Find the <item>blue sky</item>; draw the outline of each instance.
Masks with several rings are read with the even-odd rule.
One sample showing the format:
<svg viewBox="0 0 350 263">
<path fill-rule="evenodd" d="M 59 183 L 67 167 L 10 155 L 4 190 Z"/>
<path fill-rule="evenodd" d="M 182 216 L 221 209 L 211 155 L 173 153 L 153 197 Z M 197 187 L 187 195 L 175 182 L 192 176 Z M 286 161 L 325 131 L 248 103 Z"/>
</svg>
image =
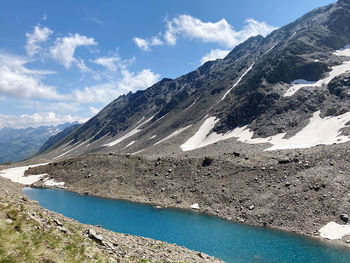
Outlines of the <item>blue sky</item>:
<svg viewBox="0 0 350 263">
<path fill-rule="evenodd" d="M 113 1 L 71 0 L 50 1 L 42 0 L 29 1 L 25 0 L 5 0 L 1 2 L 0 15 L 0 128 L 7 126 L 20 128 L 29 126 L 54 125 L 68 121 L 84 121 L 91 117 L 115 98 L 125 93 L 147 88 L 164 77 L 175 78 L 194 70 L 205 61 L 223 57 L 236 45 L 253 35 L 266 35 L 273 30 L 293 21 L 314 8 L 336 2 L 331 0 L 296 0 L 292 1 L 270 0 L 247 0 L 243 1 L 225 0 L 148 0 Z"/>
</svg>

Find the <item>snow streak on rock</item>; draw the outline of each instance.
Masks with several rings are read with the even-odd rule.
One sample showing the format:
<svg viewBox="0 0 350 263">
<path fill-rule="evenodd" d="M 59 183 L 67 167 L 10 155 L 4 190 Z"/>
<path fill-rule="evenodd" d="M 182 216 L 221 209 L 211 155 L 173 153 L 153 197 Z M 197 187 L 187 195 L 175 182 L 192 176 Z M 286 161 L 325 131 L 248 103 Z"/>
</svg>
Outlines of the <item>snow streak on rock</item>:
<svg viewBox="0 0 350 263">
<path fill-rule="evenodd" d="M 255 63 L 253 63 L 240 77 L 237 81 L 224 95 L 221 100 L 221 101 L 225 99 L 226 97 L 232 90 L 233 89 L 241 82 L 245 75 L 247 75 L 252 69 Z"/>
<path fill-rule="evenodd" d="M 139 129 L 140 127 L 150 121 L 154 116 L 152 116 L 152 117 L 143 122 L 136 127 L 132 130 L 123 136 L 109 143 L 102 145 L 105 146 L 110 147 L 115 145 L 134 135 L 141 131 L 143 129 Z"/>
<path fill-rule="evenodd" d="M 350 61 L 345 61 L 340 65 L 332 67 L 332 70 L 327 74 L 330 74 L 326 77 L 316 82 L 310 82 L 303 80 L 298 80 L 291 82 L 292 86 L 287 90 L 283 96 L 285 97 L 289 97 L 294 95 L 299 89 L 304 88 L 314 88 L 319 87 L 323 85 L 328 85 L 331 80 L 336 77 L 340 75 L 349 71 L 350 69 Z M 346 46 L 342 49 L 335 52 L 334 55 L 339 56 L 349 57 L 350 59 L 350 45 L 349 45 L 347 46 Z"/>
<path fill-rule="evenodd" d="M 168 136 L 161 140 L 155 143 L 154 145 L 157 145 L 176 136 L 186 130 L 192 126 L 193 125 L 189 125 L 183 128 L 181 128 L 175 131 Z"/>
</svg>

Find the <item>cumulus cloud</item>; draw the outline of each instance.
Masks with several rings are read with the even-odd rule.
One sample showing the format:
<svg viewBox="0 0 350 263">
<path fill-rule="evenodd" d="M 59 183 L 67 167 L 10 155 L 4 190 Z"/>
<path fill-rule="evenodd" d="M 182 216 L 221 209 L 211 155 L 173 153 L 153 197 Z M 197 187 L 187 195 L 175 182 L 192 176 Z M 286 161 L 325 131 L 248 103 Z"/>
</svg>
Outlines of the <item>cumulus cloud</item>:
<svg viewBox="0 0 350 263">
<path fill-rule="evenodd" d="M 42 83 L 43 76 L 48 74 L 52 74 L 54 72 L 32 70 L 25 67 L 25 64 L 29 62 L 27 59 L 10 54 L 0 53 L 0 95 L 8 97 L 25 98 L 40 98 L 52 100 L 53 99 L 65 99 L 67 96 L 62 95 L 57 92 L 55 87 L 46 85 Z"/>
<path fill-rule="evenodd" d="M 225 57 L 230 51 L 231 50 L 214 49 L 208 53 L 204 55 L 201 59 L 201 65 L 208 61 L 212 61 L 217 59 L 221 59 Z"/>
<path fill-rule="evenodd" d="M 61 124 L 67 122 L 72 122 L 77 121 L 81 123 L 86 121 L 86 119 L 70 115 L 60 115 L 53 112 L 39 112 L 31 115 L 23 114 L 18 116 L 14 115 L 0 115 L 0 129 L 4 127 L 19 128 L 35 127 L 56 125 Z"/>
<path fill-rule="evenodd" d="M 28 55 L 28 56 L 32 57 L 36 54 L 40 52 L 42 49 L 40 45 L 41 43 L 46 42 L 49 38 L 53 31 L 47 27 L 43 27 L 42 28 L 40 24 L 36 26 L 35 25 L 33 32 L 31 33 L 26 33 L 27 40 L 26 43 L 25 48 Z"/>
<path fill-rule="evenodd" d="M 265 36 L 277 28 L 264 22 L 259 22 L 253 19 L 247 19 L 242 30 L 236 31 L 224 18 L 216 22 L 204 22 L 197 18 L 184 14 L 166 21 L 166 30 L 162 35 L 165 41 L 159 40 L 163 43 L 170 45 L 175 45 L 179 37 L 200 41 L 206 43 L 215 43 L 228 48 L 232 48 L 250 37 L 258 35 Z M 147 51 L 150 50 L 151 42 L 140 38 L 134 38 L 134 42 L 141 48 Z"/>
<path fill-rule="evenodd" d="M 150 69 L 145 69 L 138 73 L 134 73 L 125 69 L 123 70 L 122 71 L 122 78 L 118 83 L 118 89 L 126 91 L 132 91 L 132 92 L 143 89 L 149 87 L 155 83 L 160 80 L 160 75 L 158 74 L 153 73 Z"/>
<path fill-rule="evenodd" d="M 175 44 L 177 36 L 182 36 L 186 38 L 193 39 L 208 43 L 216 43 L 226 47 L 232 47 L 244 41 L 252 36 L 260 35 L 265 36 L 277 28 L 269 25 L 264 22 L 259 22 L 253 19 L 248 19 L 244 22 L 246 23 L 242 30 L 237 31 L 224 19 L 214 23 L 212 22 L 204 22 L 197 18 L 187 15 L 181 15 L 168 22 L 166 35 L 167 43 L 171 45 Z"/>
<path fill-rule="evenodd" d="M 152 46 L 160 46 L 164 44 L 164 42 L 157 36 L 155 36 L 148 40 L 140 38 L 137 37 L 133 38 L 134 43 L 141 49 L 145 51 L 150 51 Z"/>
<path fill-rule="evenodd" d="M 124 68 L 121 73 L 122 75 L 120 79 L 106 83 L 94 86 L 86 87 L 83 89 L 77 89 L 73 92 L 76 100 L 80 103 L 90 103 L 94 102 L 105 103 L 109 102 L 121 95 L 126 93 L 130 91 L 134 91 L 144 89 L 156 83 L 160 79 L 160 75 L 154 73 L 148 69 L 143 70 L 139 73 L 135 73 L 131 72 Z"/>
<path fill-rule="evenodd" d="M 77 34 L 73 34 L 75 35 L 70 34 L 69 36 L 57 38 L 55 45 L 50 48 L 50 52 L 51 56 L 67 69 L 71 67 L 75 63 L 80 69 L 79 64 L 81 67 L 81 60 L 75 59 L 74 55 L 76 48 L 83 46 L 89 46 L 98 45 L 94 38 L 90 38 Z"/>
<path fill-rule="evenodd" d="M 116 72 L 118 68 L 118 65 L 121 61 L 121 59 L 117 53 L 109 57 L 101 57 L 91 61 L 92 62 L 99 65 L 104 67 L 108 70 L 112 72 Z"/>
</svg>

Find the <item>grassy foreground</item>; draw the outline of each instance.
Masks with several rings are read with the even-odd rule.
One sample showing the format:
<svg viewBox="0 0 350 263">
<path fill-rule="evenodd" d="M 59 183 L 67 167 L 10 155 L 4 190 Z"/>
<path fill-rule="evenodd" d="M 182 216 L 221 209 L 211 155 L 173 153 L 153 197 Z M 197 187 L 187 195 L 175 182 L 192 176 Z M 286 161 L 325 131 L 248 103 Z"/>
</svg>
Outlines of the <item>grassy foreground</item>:
<svg viewBox="0 0 350 263">
<path fill-rule="evenodd" d="M 59 214 L 40 207 L 37 202 L 29 200 L 21 194 L 22 186 L 18 185 L 0 177 L 0 263 L 22 262 L 27 263 L 47 262 L 51 263 L 66 262 L 70 263 L 79 262 L 103 262 L 166 263 L 183 263 L 202 262 L 219 263 L 223 261 L 213 257 L 172 244 L 147 238 L 112 232 L 97 226 L 83 224 Z"/>
<path fill-rule="evenodd" d="M 97 249 L 94 241 L 86 239 L 82 234 L 82 229 L 72 224 L 66 223 L 65 227 L 59 227 L 55 224 L 53 219 L 47 218 L 43 218 L 43 214 L 31 215 L 23 204 L 19 205 L 12 203 L 5 202 L 0 199 L 0 212 L 1 216 L 0 223 L 0 262 L 65 262 L 114 262 L 114 260 L 110 260 L 109 257 Z"/>
</svg>

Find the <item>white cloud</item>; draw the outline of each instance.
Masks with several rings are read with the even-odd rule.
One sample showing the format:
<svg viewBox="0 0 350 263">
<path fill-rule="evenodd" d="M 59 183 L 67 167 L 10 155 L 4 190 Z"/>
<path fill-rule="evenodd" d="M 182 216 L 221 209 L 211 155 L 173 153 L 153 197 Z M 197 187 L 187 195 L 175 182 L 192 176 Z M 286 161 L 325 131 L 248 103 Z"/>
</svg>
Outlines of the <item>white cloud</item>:
<svg viewBox="0 0 350 263">
<path fill-rule="evenodd" d="M 17 106 L 17 108 L 22 109 L 31 109 L 36 111 L 45 112 L 50 111 L 64 113 L 68 113 L 77 112 L 81 110 L 82 110 L 79 103 L 75 102 L 61 102 L 63 101 L 57 102 L 53 102 L 37 101 L 28 100 L 21 102 L 21 105 Z"/>
<path fill-rule="evenodd" d="M 140 38 L 137 37 L 133 38 L 133 40 L 137 46 L 145 51 L 150 51 L 152 46 L 160 46 L 164 44 L 164 42 L 157 36 L 155 36 L 148 40 Z"/>
<path fill-rule="evenodd" d="M 150 69 L 145 69 L 140 72 L 136 74 L 125 69 L 123 70 L 122 71 L 122 78 L 118 83 L 118 89 L 126 91 L 135 91 L 149 87 L 155 83 L 160 80 L 160 75 L 158 74 L 153 73 Z"/>
<path fill-rule="evenodd" d="M 90 38 L 77 34 L 73 34 L 75 35 L 70 34 L 70 35 L 65 37 L 59 38 L 56 39 L 56 41 L 55 45 L 50 48 L 50 50 L 51 56 L 66 68 L 70 68 L 73 63 L 77 65 L 79 67 L 81 60 L 76 59 L 74 56 L 75 51 L 77 47 L 84 46 L 88 46 L 97 45 L 97 42 L 93 39 L 95 38 Z"/>
<path fill-rule="evenodd" d="M 232 48 L 250 37 L 258 35 L 265 36 L 277 28 L 264 22 L 259 22 L 253 19 L 248 19 L 245 21 L 245 25 L 242 30 L 236 31 L 224 18 L 216 22 L 204 22 L 197 18 L 184 14 L 167 21 L 165 33 L 161 34 L 164 38 L 164 42 L 158 38 L 158 39 L 163 45 L 165 43 L 169 45 L 176 45 L 177 39 L 181 37 L 193 40 L 197 40 L 206 43 L 215 43 L 228 48 Z M 136 45 L 144 50 L 149 51 L 153 43 L 150 41 L 140 38 L 133 38 Z"/>
<path fill-rule="evenodd" d="M 130 91 L 134 91 L 147 88 L 155 83 L 160 80 L 160 75 L 154 73 L 148 69 L 143 70 L 136 74 L 127 70 L 128 69 L 123 69 L 121 78 L 117 80 L 95 86 L 87 87 L 83 89 L 78 89 L 74 90 L 75 100 L 81 103 L 89 103 L 96 102 L 105 103 L 109 102 L 113 100 L 119 96 L 126 93 Z"/>
<path fill-rule="evenodd" d="M 208 53 L 204 55 L 201 59 L 201 65 L 208 61 L 212 61 L 217 59 L 221 59 L 225 57 L 231 51 L 229 50 L 213 49 Z"/>
<path fill-rule="evenodd" d="M 118 65 L 121 61 L 121 59 L 117 53 L 109 57 L 101 57 L 91 61 L 92 62 L 99 65 L 104 67 L 108 70 L 112 72 L 116 72 L 118 68 Z"/>
<path fill-rule="evenodd" d="M 226 47 L 232 47 L 244 41 L 252 36 L 260 35 L 265 36 L 277 28 L 264 23 L 256 21 L 253 19 L 246 19 L 246 24 L 241 31 L 235 31 L 233 27 L 224 19 L 214 23 L 212 22 L 204 22 L 197 18 L 195 18 L 189 15 L 181 15 L 168 22 L 168 29 L 166 33 L 168 44 L 173 45 L 176 41 L 177 36 L 182 36 L 186 38 L 193 39 L 208 43 L 216 43 Z"/>
<path fill-rule="evenodd" d="M 94 115 L 98 114 L 100 111 L 100 109 L 98 109 L 92 106 L 90 106 L 89 109 L 91 114 Z"/>
<path fill-rule="evenodd" d="M 27 59 L 9 54 L 0 53 L 0 95 L 8 97 L 25 98 L 33 98 L 56 99 L 66 99 L 66 96 L 57 93 L 56 88 L 52 86 L 48 86 L 42 83 L 41 80 L 43 76 L 48 74 L 52 74 L 52 72 L 44 71 L 32 70 L 25 67 L 25 64 L 29 62 Z"/>
<path fill-rule="evenodd" d="M 42 28 L 40 24 L 36 26 L 35 25 L 33 32 L 31 33 L 26 33 L 27 40 L 26 43 L 25 48 L 28 55 L 28 56 L 32 57 L 36 54 L 40 52 L 42 49 L 40 45 L 41 43 L 46 42 L 49 38 L 53 31 L 47 27 L 43 27 Z"/>
<path fill-rule="evenodd" d="M 39 112 L 31 115 L 23 114 L 18 116 L 14 115 L 0 115 L 0 128 L 6 127 L 19 128 L 35 127 L 44 126 L 48 126 L 61 124 L 67 122 L 72 122 L 76 121 L 80 122 L 84 122 L 87 120 L 82 118 L 70 115 L 60 115 L 53 112 Z"/>
<path fill-rule="evenodd" d="M 93 72 L 93 70 L 88 67 L 85 63 L 83 59 L 76 59 L 75 61 L 75 65 L 79 68 L 80 72 L 85 73 L 89 72 Z"/>
</svg>

